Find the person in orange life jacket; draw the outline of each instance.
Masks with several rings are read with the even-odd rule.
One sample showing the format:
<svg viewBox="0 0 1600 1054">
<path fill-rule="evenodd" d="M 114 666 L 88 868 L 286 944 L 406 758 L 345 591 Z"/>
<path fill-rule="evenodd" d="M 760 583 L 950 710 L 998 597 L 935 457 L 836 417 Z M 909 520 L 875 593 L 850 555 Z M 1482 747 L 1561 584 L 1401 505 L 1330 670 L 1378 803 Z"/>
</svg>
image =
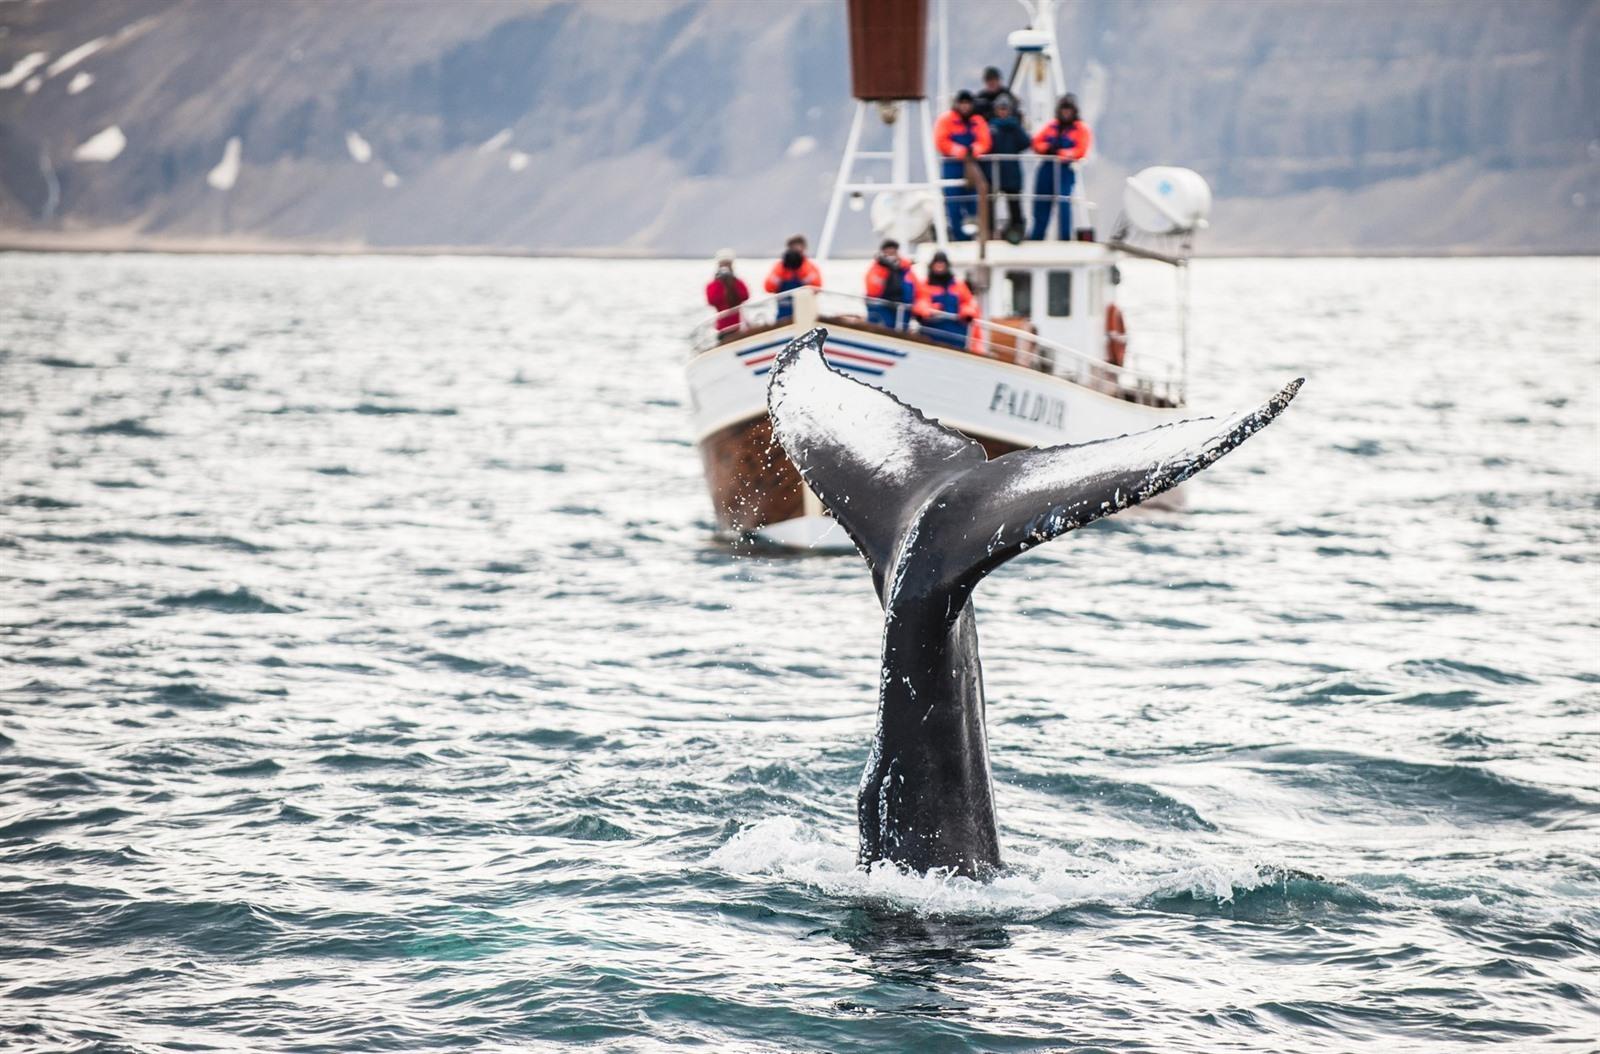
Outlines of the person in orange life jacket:
<svg viewBox="0 0 1600 1054">
<path fill-rule="evenodd" d="M 926 279 L 918 288 L 915 312 L 919 319 L 921 333 L 934 340 L 959 349 L 966 347 L 968 325 L 977 315 L 977 307 L 969 287 L 952 272 L 947 255 L 941 251 L 935 253 L 929 264 Z"/>
<path fill-rule="evenodd" d="M 918 295 L 918 285 L 909 261 L 899 255 L 899 243 L 893 239 L 886 239 L 881 244 L 879 253 L 866 273 L 865 290 L 868 298 L 867 313 L 868 321 L 874 324 L 895 329 L 906 329 L 909 323 L 909 315 Z"/>
<path fill-rule="evenodd" d="M 786 292 L 804 286 L 821 287 L 822 281 L 819 269 L 806 257 L 807 241 L 803 235 L 795 235 L 788 240 L 784 254 L 769 273 L 765 283 L 766 291 L 774 294 Z M 793 297 L 781 297 L 778 303 L 776 320 L 781 322 L 793 317 Z"/>
<path fill-rule="evenodd" d="M 1033 138 L 1033 149 L 1045 157 L 1036 170 L 1033 210 L 1033 223 L 1028 235 L 1030 240 L 1043 240 L 1047 237 L 1052 207 L 1059 201 L 1059 235 L 1062 240 L 1072 239 L 1072 210 L 1069 199 L 1075 185 L 1074 163 L 1086 155 L 1092 143 L 1092 132 L 1080 116 L 1075 96 L 1069 93 L 1060 98 L 1055 118 L 1043 126 Z"/>
<path fill-rule="evenodd" d="M 990 185 L 991 196 L 988 203 L 991 233 L 999 232 L 995 220 L 995 204 L 1003 193 L 1008 197 L 1008 228 L 1016 228 L 1016 241 L 1021 241 L 1021 231 L 1025 224 L 1021 198 L 1022 176 L 1020 160 L 990 160 L 985 166 L 985 173 Z M 1030 150 L 1030 139 L 1017 112 L 1014 96 L 1002 90 L 992 100 L 993 116 L 989 123 L 992 153 L 996 155 L 1022 155 Z"/>
<path fill-rule="evenodd" d="M 738 331 L 741 321 L 740 314 L 736 309 L 749 299 L 748 286 L 733 273 L 734 254 L 732 249 L 722 249 L 715 256 L 716 272 L 706 288 L 706 299 L 709 306 L 718 313 L 714 323 L 720 339 L 728 339 Z"/>
<path fill-rule="evenodd" d="M 941 115 L 934 127 L 935 142 L 944 159 L 941 174 L 943 180 L 965 180 L 965 158 L 978 158 L 989 151 L 990 135 L 987 122 L 975 113 L 973 93 L 963 90 L 957 93 L 952 109 Z M 961 229 L 976 212 L 977 202 L 975 190 L 965 186 L 946 186 L 944 190 L 950 238 L 954 240 L 967 240 L 971 237 Z"/>
</svg>

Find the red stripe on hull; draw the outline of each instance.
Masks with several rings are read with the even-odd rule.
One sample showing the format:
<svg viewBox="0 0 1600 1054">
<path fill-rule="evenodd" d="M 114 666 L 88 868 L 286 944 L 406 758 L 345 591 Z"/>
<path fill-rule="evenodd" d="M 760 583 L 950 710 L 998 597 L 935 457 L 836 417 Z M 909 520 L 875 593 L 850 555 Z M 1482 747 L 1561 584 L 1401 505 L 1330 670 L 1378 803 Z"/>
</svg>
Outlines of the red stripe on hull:
<svg viewBox="0 0 1600 1054">
<path fill-rule="evenodd" d="M 824 348 L 825 354 L 830 357 L 837 357 L 872 365 L 884 367 L 891 367 L 897 364 L 897 360 L 880 358 L 848 351 L 839 350 L 831 347 Z"/>
</svg>

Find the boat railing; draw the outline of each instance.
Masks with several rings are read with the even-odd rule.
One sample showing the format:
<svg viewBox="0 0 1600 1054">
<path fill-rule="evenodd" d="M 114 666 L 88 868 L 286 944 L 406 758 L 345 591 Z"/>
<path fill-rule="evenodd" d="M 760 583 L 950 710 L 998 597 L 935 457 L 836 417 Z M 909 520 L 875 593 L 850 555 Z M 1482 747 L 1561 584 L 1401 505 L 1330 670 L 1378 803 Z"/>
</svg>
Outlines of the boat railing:
<svg viewBox="0 0 1600 1054">
<path fill-rule="evenodd" d="M 1075 191 L 1084 184 L 1081 178 L 1076 179 L 1074 194 L 1038 193 L 1039 170 L 1045 165 L 1071 165 L 1075 174 L 1081 177 L 1082 162 L 1068 162 L 1029 150 L 1023 153 L 987 154 L 973 159 L 979 174 L 964 170 L 962 175 L 931 180 L 931 184 L 951 198 L 971 197 L 981 190 L 973 182 L 980 174 L 991 204 L 1003 198 L 1016 200 L 1022 215 L 1010 217 L 1008 225 L 1019 224 L 1031 229 L 1036 202 L 1050 200 L 1052 224 L 1040 232 L 1050 241 L 1061 240 L 1050 235 L 1049 227 L 1061 231 L 1056 212 L 1062 203 L 1070 204 L 1073 210 L 1072 229 L 1067 232 L 1068 240 L 1075 239 L 1079 230 L 1093 227 L 1098 207 L 1094 201 Z M 930 183 L 900 182 L 890 178 L 884 181 L 869 179 L 853 186 L 857 193 L 916 191 L 927 188 Z M 887 166 L 893 161 L 894 153 L 887 151 L 860 151 L 855 155 L 856 161 Z M 1011 180 L 998 178 L 1004 174 L 1000 164 L 1017 164 L 1018 190 L 1008 191 L 999 189 L 999 184 Z M 960 240 L 965 232 L 950 231 L 950 237 Z M 972 193 L 965 195 L 959 192 L 964 188 Z M 991 236 L 1002 236 L 996 230 Z M 942 158 L 946 163 L 955 159 Z"/>
<path fill-rule="evenodd" d="M 1150 405 L 1180 405 L 1184 399 L 1183 385 L 1172 365 L 1153 361 L 1144 369 L 1121 366 L 1038 336 L 1032 331 L 980 318 L 968 320 L 937 310 L 916 311 L 911 304 L 822 289 L 804 288 L 754 300 L 721 312 L 693 329 L 690 342 L 695 355 L 750 333 L 774 327 L 796 315 L 823 323 L 838 322 L 881 330 L 1057 376 L 1115 397 Z"/>
<path fill-rule="evenodd" d="M 962 198 L 961 187 L 976 193 L 986 194 L 995 222 L 999 202 L 1004 198 L 1009 213 L 1013 204 L 1018 205 L 1017 214 L 1008 215 L 1006 226 L 1022 226 L 1031 234 L 1033 227 L 1043 225 L 1043 241 L 1061 240 L 1051 236 L 1051 227 L 1059 234 L 1061 228 L 1058 213 L 1062 205 L 1070 205 L 1072 210 L 1072 227 L 1067 232 L 1067 240 L 1075 240 L 1080 229 L 1094 230 L 1098 204 L 1075 190 L 1082 181 L 1075 181 L 1073 194 L 1039 193 L 1038 184 L 1041 167 L 1046 164 L 1065 165 L 1069 163 L 1031 152 L 1017 154 L 986 154 L 973 160 L 982 178 L 980 187 L 973 184 L 979 178 L 967 171 L 960 177 L 942 178 L 935 181 L 949 198 Z M 1003 190 L 1001 185 L 1012 181 L 1002 178 L 1005 164 L 1017 164 L 1017 189 Z M 1050 212 L 1036 224 L 1034 218 L 1036 203 L 1050 201 Z M 989 236 L 1002 237 L 1001 229 L 993 229 Z"/>
<path fill-rule="evenodd" d="M 782 305 L 793 302 L 793 293 L 787 292 L 763 298 L 749 300 L 742 304 L 719 312 L 693 328 L 690 338 L 691 355 L 697 355 L 750 332 L 775 326 L 778 322 Z"/>
<path fill-rule="evenodd" d="M 1038 336 L 1034 331 L 980 318 L 966 319 L 951 313 L 929 309 L 918 313 L 907 304 L 823 289 L 816 293 L 819 321 L 873 322 L 874 314 L 882 321 L 882 327 L 906 331 L 910 322 L 916 325 L 915 335 L 936 344 L 1058 376 L 1084 386 L 1132 401 L 1161 405 L 1175 405 L 1182 401 L 1182 389 L 1170 366 L 1156 372 L 1121 366 Z"/>
</svg>

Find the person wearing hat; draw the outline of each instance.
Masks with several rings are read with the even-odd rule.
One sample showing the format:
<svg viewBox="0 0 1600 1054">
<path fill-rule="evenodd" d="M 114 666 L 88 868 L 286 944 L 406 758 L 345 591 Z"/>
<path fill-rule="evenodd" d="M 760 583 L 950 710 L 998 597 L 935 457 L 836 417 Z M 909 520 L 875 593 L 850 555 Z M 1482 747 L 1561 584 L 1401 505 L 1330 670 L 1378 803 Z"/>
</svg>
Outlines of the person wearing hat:
<svg viewBox="0 0 1600 1054">
<path fill-rule="evenodd" d="M 952 108 L 940 116 L 934 127 L 935 144 L 944 158 L 941 175 L 944 181 L 960 180 L 964 183 L 966 176 L 966 158 L 979 158 L 990 150 L 990 135 L 987 122 L 975 112 L 974 98 L 971 92 L 963 90 L 956 94 Z M 970 187 L 963 185 L 946 185 L 944 189 L 950 238 L 954 240 L 967 240 L 970 236 L 963 231 L 963 226 L 976 213 L 977 205 L 976 195 Z"/>
<path fill-rule="evenodd" d="M 784 293 L 803 286 L 821 287 L 822 281 L 819 269 L 805 256 L 808 245 L 805 236 L 797 234 L 788 239 L 785 252 L 769 273 L 765 283 L 766 292 L 777 294 Z M 778 301 L 776 319 L 780 323 L 793 317 L 793 297 L 782 297 Z"/>
<path fill-rule="evenodd" d="M 741 313 L 737 310 L 750 296 L 745 283 L 736 276 L 733 270 L 735 259 L 733 249 L 721 249 L 715 255 L 715 274 L 706 287 L 706 301 L 717 313 L 715 324 L 720 340 L 726 340 L 737 332 L 741 324 Z"/>
<path fill-rule="evenodd" d="M 928 266 L 926 280 L 918 286 L 915 311 L 921 333 L 938 342 L 959 349 L 965 348 L 970 324 L 977 316 L 977 305 L 967 284 L 954 275 L 947 254 L 940 250 L 934 254 Z"/>
<path fill-rule="evenodd" d="M 1039 164 L 1035 178 L 1032 226 L 1027 237 L 1032 240 L 1043 240 L 1047 237 L 1052 207 L 1059 201 L 1059 236 L 1063 241 L 1073 238 L 1071 198 L 1076 178 L 1074 163 L 1082 160 L 1092 144 L 1092 132 L 1081 118 L 1075 96 L 1069 93 L 1059 99 L 1055 118 L 1045 124 L 1033 138 L 1033 150 L 1047 158 Z"/>
<path fill-rule="evenodd" d="M 987 121 L 992 121 L 994 112 L 993 105 L 995 98 L 1003 93 L 1009 93 L 1002 79 L 1000 68 L 989 66 L 982 73 L 983 86 L 974 96 L 975 112 Z"/>
<path fill-rule="evenodd" d="M 881 243 L 879 253 L 865 275 L 865 291 L 868 298 L 867 313 L 868 322 L 891 329 L 905 329 L 909 324 L 909 313 L 917 298 L 918 286 L 910 261 L 899 255 L 900 245 L 895 239 L 886 239 Z"/>
<path fill-rule="evenodd" d="M 999 159 L 988 161 L 985 173 L 990 185 L 991 195 L 988 203 L 990 232 L 996 232 L 1000 229 L 996 224 L 996 204 L 1002 194 L 1006 196 L 1008 205 L 1007 234 L 1015 242 L 1021 242 L 1025 223 L 1021 197 L 1023 181 L 1020 156 L 1030 151 L 1030 139 L 1024 127 L 1013 96 L 1009 92 L 1001 91 L 992 99 L 993 117 L 989 122 L 992 153 Z"/>
</svg>

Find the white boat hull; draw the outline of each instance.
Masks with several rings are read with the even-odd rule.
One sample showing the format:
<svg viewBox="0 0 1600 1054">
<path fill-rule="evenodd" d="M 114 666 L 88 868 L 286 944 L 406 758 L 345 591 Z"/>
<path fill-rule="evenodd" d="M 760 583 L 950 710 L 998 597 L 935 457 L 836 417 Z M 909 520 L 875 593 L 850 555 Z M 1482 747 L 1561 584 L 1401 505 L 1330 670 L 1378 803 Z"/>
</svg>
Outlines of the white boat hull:
<svg viewBox="0 0 1600 1054">
<path fill-rule="evenodd" d="M 1180 418 L 1183 409 L 1136 402 L 1054 375 L 840 319 L 823 319 L 829 335 L 823 352 L 837 369 L 891 393 L 928 416 L 981 442 L 993 457 L 1018 448 L 1088 442 L 1150 428 Z M 766 380 L 774 358 L 784 345 L 811 327 L 809 323 L 793 322 L 748 333 L 699 353 L 687 366 L 694 433 L 702 454 L 720 528 L 731 534 L 752 534 L 776 545 L 805 550 L 849 547 L 848 539 L 825 518 L 825 511 L 772 442 L 766 415 Z"/>
<path fill-rule="evenodd" d="M 1137 431 L 1180 418 L 1182 409 L 1139 404 L 1047 373 L 953 349 L 833 322 L 827 324 L 829 335 L 824 351 L 832 365 L 861 381 L 882 388 L 944 424 L 979 439 L 991 439 L 1016 447 L 1080 443 Z M 702 441 L 722 428 L 766 412 L 766 377 L 776 352 L 804 330 L 795 324 L 755 332 L 702 353 L 688 364 L 688 377 L 696 441 Z"/>
</svg>

